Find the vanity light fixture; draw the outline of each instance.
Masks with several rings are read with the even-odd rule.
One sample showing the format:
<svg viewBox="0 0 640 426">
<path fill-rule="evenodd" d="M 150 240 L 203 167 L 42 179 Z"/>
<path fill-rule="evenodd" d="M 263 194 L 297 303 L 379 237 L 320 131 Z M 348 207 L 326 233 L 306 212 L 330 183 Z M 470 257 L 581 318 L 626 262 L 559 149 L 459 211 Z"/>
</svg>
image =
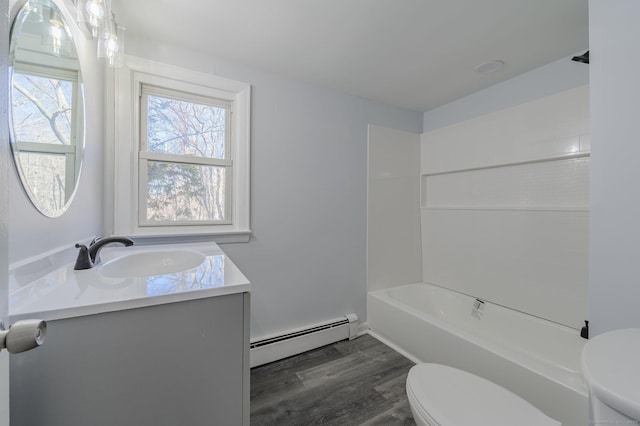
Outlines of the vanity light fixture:
<svg viewBox="0 0 640 426">
<path fill-rule="evenodd" d="M 98 59 L 102 61 L 109 67 L 122 67 L 124 46 L 124 28 L 116 24 L 114 15 L 112 13 L 110 19 L 105 20 L 103 27 L 98 37 L 97 52 Z"/>
<path fill-rule="evenodd" d="M 80 24 L 85 24 L 88 28 L 92 38 L 96 38 L 103 23 L 107 7 L 106 0 L 77 0 L 77 22 Z"/>
<path fill-rule="evenodd" d="M 110 67 L 118 67 L 122 66 L 124 51 L 124 34 L 125 28 L 117 25 L 115 18 L 111 8 L 111 0 L 77 0 L 76 4 L 77 14 L 77 21 L 83 31 L 91 38 L 97 40 L 97 58 Z"/>
<path fill-rule="evenodd" d="M 36 2 L 27 2 L 24 7 L 26 10 L 28 12 L 34 16 L 33 21 L 36 22 L 44 22 L 44 14 L 43 10 L 45 6 L 41 4 Z"/>
</svg>

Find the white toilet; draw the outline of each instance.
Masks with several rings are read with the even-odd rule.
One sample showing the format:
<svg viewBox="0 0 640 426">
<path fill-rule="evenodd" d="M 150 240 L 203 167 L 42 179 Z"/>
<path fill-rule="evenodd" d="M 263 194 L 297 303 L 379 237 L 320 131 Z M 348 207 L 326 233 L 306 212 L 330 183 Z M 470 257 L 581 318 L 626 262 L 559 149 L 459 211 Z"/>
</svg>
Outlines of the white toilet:
<svg viewBox="0 0 640 426">
<path fill-rule="evenodd" d="M 601 334 L 589 340 L 582 351 L 582 369 L 589 388 L 590 404 L 590 424 L 635 425 L 640 424 L 640 389 L 638 382 L 640 375 L 640 329 L 636 328 L 616 330 Z"/>
<path fill-rule="evenodd" d="M 419 426 L 527 426 L 558 426 L 562 423 L 546 416 L 543 412 L 513 393 L 485 379 L 464 371 L 444 365 L 427 363 L 417 365 L 411 368 L 407 378 L 406 387 L 408 399 L 415 422 Z"/>
</svg>

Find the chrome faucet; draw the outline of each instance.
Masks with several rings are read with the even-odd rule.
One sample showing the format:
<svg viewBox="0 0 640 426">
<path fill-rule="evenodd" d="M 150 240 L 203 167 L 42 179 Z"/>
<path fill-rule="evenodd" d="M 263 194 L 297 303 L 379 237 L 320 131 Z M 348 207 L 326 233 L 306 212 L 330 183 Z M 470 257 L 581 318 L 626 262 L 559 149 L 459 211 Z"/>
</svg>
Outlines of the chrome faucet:
<svg viewBox="0 0 640 426">
<path fill-rule="evenodd" d="M 126 237 L 107 237 L 105 238 L 95 237 L 88 246 L 78 243 L 74 246 L 80 250 L 73 270 L 80 270 L 89 269 L 101 262 L 100 261 L 99 252 L 105 246 L 112 243 L 119 243 L 125 246 L 130 246 L 134 244 L 134 241 Z"/>
</svg>

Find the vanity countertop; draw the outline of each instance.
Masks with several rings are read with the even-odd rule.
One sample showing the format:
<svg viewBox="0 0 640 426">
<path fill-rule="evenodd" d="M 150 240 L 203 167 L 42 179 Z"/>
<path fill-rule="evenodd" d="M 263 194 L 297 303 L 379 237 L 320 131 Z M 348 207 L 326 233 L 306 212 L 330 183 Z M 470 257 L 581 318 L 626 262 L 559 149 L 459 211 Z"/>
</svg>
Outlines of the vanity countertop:
<svg viewBox="0 0 640 426">
<path fill-rule="evenodd" d="M 10 286 L 9 301 L 9 313 L 12 322 L 20 319 L 35 318 L 46 320 L 54 320 L 190 300 L 246 292 L 250 291 L 250 283 L 242 273 L 214 242 L 201 243 L 173 244 L 123 247 L 119 246 L 107 246 L 99 253 L 103 261 L 91 269 L 75 271 L 73 262 L 64 265 L 30 282 L 21 285 L 13 281 Z M 197 267 L 181 272 L 167 273 L 162 275 L 119 278 L 109 277 L 102 272 L 102 267 L 114 259 L 138 253 L 156 252 L 166 252 L 173 250 L 197 251 L 204 255 L 204 262 Z"/>
</svg>

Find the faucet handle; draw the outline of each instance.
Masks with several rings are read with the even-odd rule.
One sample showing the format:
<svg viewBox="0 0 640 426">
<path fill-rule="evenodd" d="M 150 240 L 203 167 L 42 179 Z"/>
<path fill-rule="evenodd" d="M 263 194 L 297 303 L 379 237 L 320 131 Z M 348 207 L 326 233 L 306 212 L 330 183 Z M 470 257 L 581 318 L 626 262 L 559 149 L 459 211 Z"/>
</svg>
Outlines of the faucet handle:
<svg viewBox="0 0 640 426">
<path fill-rule="evenodd" d="M 88 269 L 92 268 L 93 264 L 90 258 L 89 251 L 86 245 L 77 243 L 76 242 L 75 247 L 79 249 L 79 251 L 74 268 L 74 270 L 81 270 Z"/>
</svg>

